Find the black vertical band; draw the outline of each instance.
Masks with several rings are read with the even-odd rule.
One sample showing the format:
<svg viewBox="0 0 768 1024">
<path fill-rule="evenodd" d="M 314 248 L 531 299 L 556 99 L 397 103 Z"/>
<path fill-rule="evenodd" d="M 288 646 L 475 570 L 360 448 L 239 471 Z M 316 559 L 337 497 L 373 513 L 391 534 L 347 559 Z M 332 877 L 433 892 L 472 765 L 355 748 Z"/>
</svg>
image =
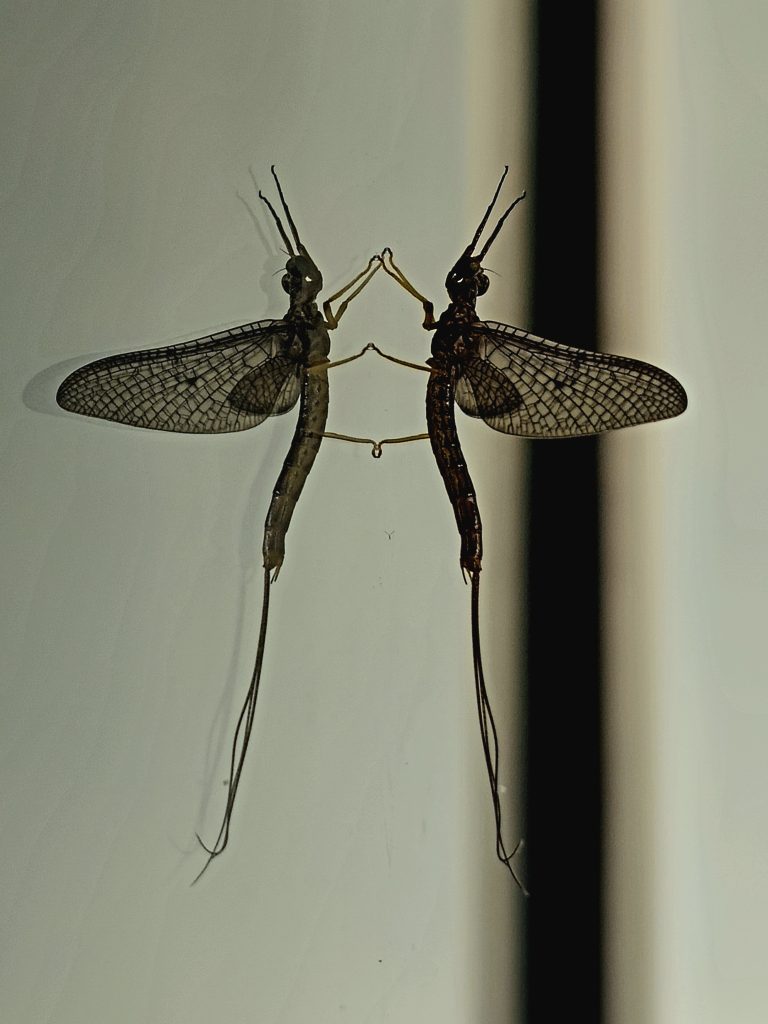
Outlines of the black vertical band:
<svg viewBox="0 0 768 1024">
<path fill-rule="evenodd" d="M 602 1019 L 602 752 L 598 442 L 593 439 L 530 442 L 529 451 L 526 683 L 527 732 L 526 783 L 526 878 L 531 897 L 526 906 L 525 1022 L 535 1024 L 571 1019 L 598 1024 Z M 531 327 L 538 334 L 587 349 L 597 347 L 597 108 L 597 9 L 595 3 L 566 4 L 537 0 L 535 141 L 533 299 Z"/>
</svg>

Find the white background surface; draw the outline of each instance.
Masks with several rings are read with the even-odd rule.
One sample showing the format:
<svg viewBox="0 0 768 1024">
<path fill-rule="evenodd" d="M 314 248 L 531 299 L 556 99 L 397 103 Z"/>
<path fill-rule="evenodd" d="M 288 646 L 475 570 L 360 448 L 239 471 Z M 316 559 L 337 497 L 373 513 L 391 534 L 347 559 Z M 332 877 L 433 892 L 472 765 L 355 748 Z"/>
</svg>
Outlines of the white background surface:
<svg viewBox="0 0 768 1024">
<path fill-rule="evenodd" d="M 214 837 L 223 807 L 231 730 L 252 668 L 261 596 L 261 530 L 269 496 L 292 433 L 294 415 L 232 437 L 187 437 L 140 431 L 62 413 L 52 400 L 61 377 L 89 357 L 188 339 L 225 326 L 283 314 L 286 305 L 276 272 L 285 262 L 248 174 L 270 190 L 269 164 L 276 163 L 305 243 L 334 291 L 387 243 L 409 275 L 442 308 L 444 275 L 470 236 L 504 161 L 512 164 L 511 189 L 525 186 L 527 35 L 524 20 L 497 14 L 493 5 L 450 2 L 134 3 L 71 1 L 6 5 L 3 171 L 2 565 L 5 580 L 0 648 L 3 871 L 0 1017 L 8 1022 L 266 1022 L 508 1020 L 515 987 L 512 928 L 520 897 L 493 855 L 492 819 L 476 724 L 469 652 L 469 593 L 460 580 L 456 528 L 427 443 L 391 449 L 376 463 L 365 448 L 325 443 L 289 532 L 286 562 L 275 590 L 258 716 L 229 850 L 193 890 L 188 885 L 203 863 L 193 831 Z M 515 443 L 469 424 L 463 431 L 483 505 L 487 536 L 484 629 L 501 637 L 486 666 L 502 722 L 513 698 Z M 423 430 L 423 378 L 373 360 L 333 375 L 329 429 L 380 437 Z M 424 359 L 429 348 L 417 305 L 382 276 L 351 308 L 332 342 L 337 359 L 373 340 L 405 358 Z M 486 316 L 524 321 L 524 214 L 510 224 L 491 264 L 504 276 L 483 308 Z M 517 778 L 514 735 L 507 725 L 506 780 Z M 510 839 L 519 826 L 510 800 Z"/>
</svg>

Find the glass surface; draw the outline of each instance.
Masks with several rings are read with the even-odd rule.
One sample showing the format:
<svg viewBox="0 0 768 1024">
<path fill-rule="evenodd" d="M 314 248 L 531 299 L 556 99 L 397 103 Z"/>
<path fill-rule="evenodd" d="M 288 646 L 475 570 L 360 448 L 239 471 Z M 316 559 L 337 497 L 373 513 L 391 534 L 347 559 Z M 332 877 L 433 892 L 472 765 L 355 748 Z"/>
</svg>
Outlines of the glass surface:
<svg viewBox="0 0 768 1024">
<path fill-rule="evenodd" d="M 506 1022 L 515 998 L 514 922 L 522 899 L 493 853 L 493 825 L 472 694 L 468 589 L 462 585 L 454 520 L 426 442 L 391 448 L 376 462 L 365 447 L 325 441 L 288 534 L 286 560 L 273 594 L 261 696 L 229 849 L 194 889 L 189 886 L 203 862 L 193 831 L 214 835 L 224 803 L 230 735 L 253 665 L 261 598 L 261 534 L 267 503 L 293 430 L 294 413 L 236 435 L 189 437 L 139 430 L 63 413 L 53 402 L 58 383 L 79 364 L 102 355 L 175 342 L 285 312 L 280 243 L 250 180 L 270 187 L 269 166 L 276 163 L 300 231 L 332 292 L 387 244 L 416 285 L 443 308 L 445 273 L 466 243 L 504 162 L 514 190 L 525 187 L 529 56 L 526 16 L 501 3 L 392 3 L 126 4 L 19 5 L 3 36 L 13 56 L 5 106 L 2 421 L 2 557 L 6 583 L 0 645 L 2 701 L 3 855 L 0 1016 L 7 1021 L 110 1022 L 307 1021 Z M 501 766 L 507 787 L 515 787 L 516 547 L 516 442 L 463 420 L 461 428 L 487 528 L 483 604 L 487 676 L 509 755 Z M 420 432 L 424 421 L 423 377 L 370 358 L 332 373 L 329 430 L 376 437 Z M 351 306 L 331 343 L 338 359 L 372 341 L 401 358 L 424 360 L 429 344 L 416 303 L 381 274 Z M 525 325 L 525 206 L 494 249 L 495 280 L 482 315 Z M 513 844 L 518 833 L 513 799 L 505 822 Z"/>
</svg>

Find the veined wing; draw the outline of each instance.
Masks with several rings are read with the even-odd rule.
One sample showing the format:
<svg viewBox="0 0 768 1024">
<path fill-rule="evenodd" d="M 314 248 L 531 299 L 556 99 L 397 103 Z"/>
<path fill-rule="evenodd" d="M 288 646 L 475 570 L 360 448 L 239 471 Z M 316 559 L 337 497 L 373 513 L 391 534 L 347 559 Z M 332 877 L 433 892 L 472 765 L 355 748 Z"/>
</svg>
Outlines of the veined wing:
<svg viewBox="0 0 768 1024">
<path fill-rule="evenodd" d="M 57 403 L 68 411 L 150 429 L 192 433 L 217 433 L 245 430 L 262 422 L 268 415 L 287 411 L 297 400 L 300 388 L 300 366 L 283 356 L 294 330 L 282 320 L 267 320 L 245 325 L 182 344 L 116 355 L 89 363 L 68 375 L 57 391 Z M 249 401 L 243 401 L 243 389 L 237 389 L 244 380 Z"/>
<path fill-rule="evenodd" d="M 470 415 L 481 417 L 493 428 L 502 432 L 534 438 L 576 437 L 667 418 L 683 413 L 687 405 L 687 396 L 681 384 L 670 374 L 653 365 L 626 357 L 583 350 L 550 341 L 511 326 L 489 321 L 477 326 L 479 359 L 468 362 L 456 391 L 456 399 L 461 408 Z"/>
<path fill-rule="evenodd" d="M 475 357 L 464 366 L 464 371 L 456 386 L 456 401 L 465 413 L 476 418 L 481 418 L 487 421 L 517 412 L 522 406 L 523 398 L 514 383 L 499 369 L 484 358 Z"/>
<path fill-rule="evenodd" d="M 228 397 L 228 403 L 246 415 L 279 415 L 291 409 L 299 397 L 301 386 L 301 366 L 284 355 L 278 354 L 244 375 L 233 388 Z"/>
</svg>

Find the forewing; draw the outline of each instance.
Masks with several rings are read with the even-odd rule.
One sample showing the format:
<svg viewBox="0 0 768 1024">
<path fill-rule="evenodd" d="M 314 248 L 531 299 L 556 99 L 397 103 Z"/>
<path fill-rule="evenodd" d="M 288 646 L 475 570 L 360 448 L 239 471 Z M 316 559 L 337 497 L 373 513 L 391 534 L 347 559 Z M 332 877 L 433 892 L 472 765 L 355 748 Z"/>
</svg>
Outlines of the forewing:
<svg viewBox="0 0 768 1024">
<path fill-rule="evenodd" d="M 519 405 L 504 411 L 478 412 L 492 428 L 506 433 L 535 438 L 576 437 L 667 418 L 680 414 L 687 407 L 687 396 L 681 384 L 670 374 L 653 365 L 626 357 L 587 351 L 549 341 L 508 325 L 488 321 L 477 328 L 479 357 L 507 380 L 520 398 Z"/>
<path fill-rule="evenodd" d="M 58 388 L 57 401 L 62 408 L 78 413 L 150 429 L 190 433 L 218 433 L 244 430 L 260 423 L 275 410 L 268 407 L 267 396 L 273 393 L 277 404 L 283 391 L 275 382 L 276 371 L 283 372 L 283 384 L 289 368 L 283 353 L 292 338 L 292 330 L 283 320 L 267 320 L 238 327 L 183 344 L 111 356 L 88 364 L 71 373 Z M 263 400 L 246 403 L 231 400 L 239 382 L 249 377 L 249 392 L 260 395 Z M 259 391 L 258 378 L 262 372 L 270 384 Z M 295 364 L 291 364 L 290 371 L 296 372 Z"/>
</svg>

